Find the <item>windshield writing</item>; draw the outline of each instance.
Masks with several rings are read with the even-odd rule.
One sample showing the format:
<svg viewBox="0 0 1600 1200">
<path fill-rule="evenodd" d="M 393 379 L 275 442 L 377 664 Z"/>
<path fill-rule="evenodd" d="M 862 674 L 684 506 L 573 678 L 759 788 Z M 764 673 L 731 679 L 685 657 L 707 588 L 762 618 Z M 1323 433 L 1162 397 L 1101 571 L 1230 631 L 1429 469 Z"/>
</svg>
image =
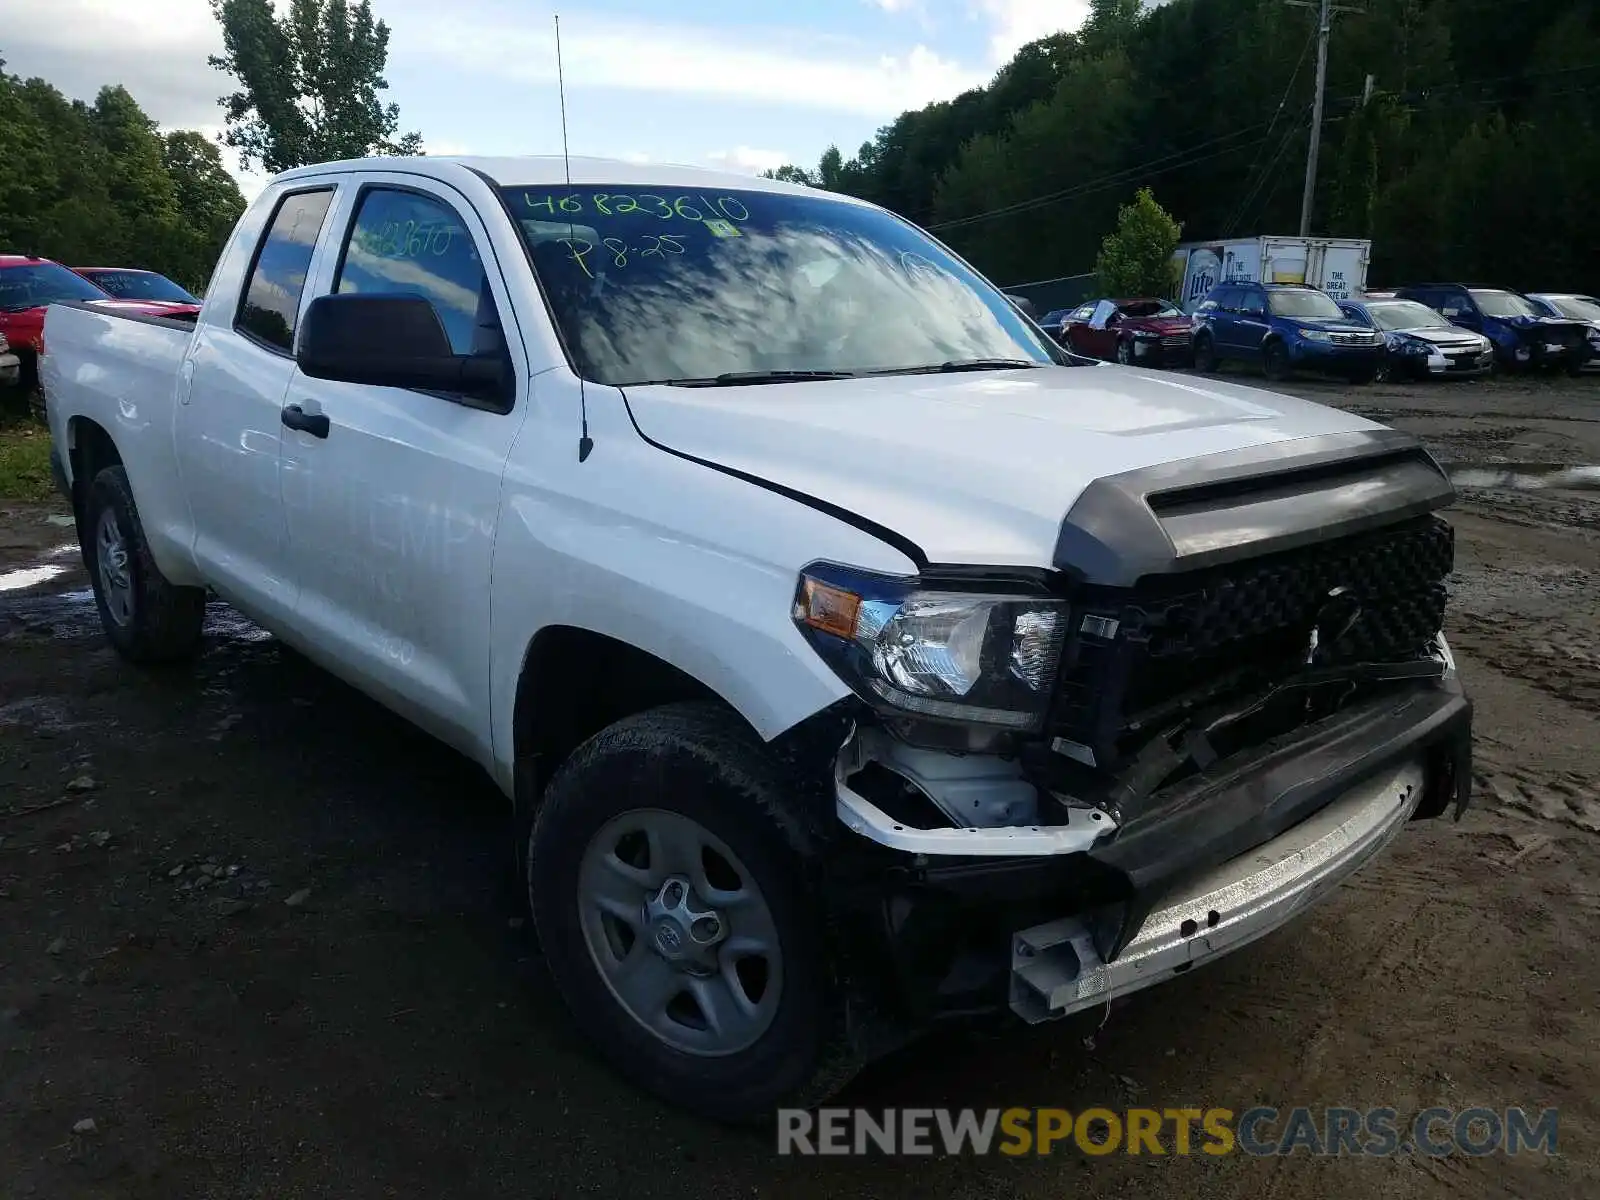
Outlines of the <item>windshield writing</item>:
<svg viewBox="0 0 1600 1200">
<path fill-rule="evenodd" d="M 165 301 L 181 303 L 199 303 L 195 297 L 164 276 L 152 272 L 134 271 L 97 271 L 90 274 L 92 281 L 114 296 L 123 299 Z"/>
<path fill-rule="evenodd" d="M 715 378 L 722 375 L 822 372 L 835 376 L 932 367 L 951 362 L 1002 359 L 1037 365 L 1061 361 L 1049 342 L 1000 293 L 917 229 L 882 211 L 828 197 L 720 189 L 670 194 L 600 186 L 507 188 L 504 193 L 579 374 L 612 385 Z"/>
</svg>

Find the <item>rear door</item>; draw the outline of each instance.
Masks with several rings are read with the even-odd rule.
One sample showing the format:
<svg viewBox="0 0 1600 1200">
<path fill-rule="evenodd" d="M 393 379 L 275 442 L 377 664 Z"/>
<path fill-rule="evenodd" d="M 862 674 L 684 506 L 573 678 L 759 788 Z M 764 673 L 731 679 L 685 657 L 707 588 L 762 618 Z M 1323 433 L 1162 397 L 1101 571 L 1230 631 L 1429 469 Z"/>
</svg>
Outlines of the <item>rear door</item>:
<svg viewBox="0 0 1600 1200">
<path fill-rule="evenodd" d="M 1115 331 L 1110 325 L 1111 319 L 1116 312 L 1115 305 L 1107 298 L 1096 303 L 1084 328 L 1083 337 L 1087 352 L 1097 357 L 1109 359 L 1113 356 L 1115 348 Z"/>
<path fill-rule="evenodd" d="M 282 400 L 295 369 L 292 351 L 308 274 L 338 191 L 333 183 L 319 183 L 283 193 L 258 231 L 241 230 L 241 237 L 254 239 L 253 248 L 232 248 L 248 264 L 242 273 L 216 283 L 229 291 L 198 326 L 187 358 L 179 368 L 174 448 L 193 527 L 193 554 L 204 576 L 220 594 L 254 617 L 279 629 L 289 622 L 294 610 L 294 583 L 287 569 L 286 533 L 279 480 Z"/>
<path fill-rule="evenodd" d="M 1259 286 L 1245 286 L 1240 289 L 1237 314 L 1235 321 L 1236 354 L 1248 360 L 1258 357 L 1270 326 L 1266 294 Z"/>
<path fill-rule="evenodd" d="M 527 409 L 528 371 L 504 279 L 482 222 L 463 196 L 448 185 L 417 176 L 374 173 L 357 177 L 313 289 L 318 293 L 418 293 L 433 304 L 457 354 L 510 352 L 518 385 L 504 412 L 456 394 L 315 380 L 295 372 L 284 400 L 307 414 L 328 417 L 327 437 L 286 429 L 283 443 L 283 491 L 292 572 L 299 589 L 297 621 L 323 645 L 336 648 L 334 669 L 460 749 L 483 760 L 488 752 L 490 569 L 504 464 Z"/>
</svg>

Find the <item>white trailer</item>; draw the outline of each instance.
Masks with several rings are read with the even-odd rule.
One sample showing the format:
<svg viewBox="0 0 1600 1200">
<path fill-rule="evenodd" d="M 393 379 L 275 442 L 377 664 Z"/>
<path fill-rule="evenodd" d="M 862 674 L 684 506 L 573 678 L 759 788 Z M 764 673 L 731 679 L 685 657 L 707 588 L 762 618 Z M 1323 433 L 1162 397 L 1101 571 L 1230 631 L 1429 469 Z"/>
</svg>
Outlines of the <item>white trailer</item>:
<svg viewBox="0 0 1600 1200">
<path fill-rule="evenodd" d="M 1371 249 L 1371 240 L 1266 235 L 1253 237 L 1181 244 L 1174 253 L 1175 276 L 1182 275 L 1178 301 L 1185 312 L 1192 312 L 1216 284 L 1238 279 L 1270 283 L 1306 283 L 1326 291 L 1336 299 L 1348 299 L 1364 292 Z"/>
</svg>

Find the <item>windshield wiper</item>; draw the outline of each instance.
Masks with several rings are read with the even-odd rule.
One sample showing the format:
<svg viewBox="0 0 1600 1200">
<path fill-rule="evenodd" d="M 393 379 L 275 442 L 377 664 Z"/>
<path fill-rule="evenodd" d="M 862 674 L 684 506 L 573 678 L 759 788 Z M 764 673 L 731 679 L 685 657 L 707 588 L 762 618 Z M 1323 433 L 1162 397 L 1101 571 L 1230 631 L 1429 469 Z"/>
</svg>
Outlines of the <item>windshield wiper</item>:
<svg viewBox="0 0 1600 1200">
<path fill-rule="evenodd" d="M 732 386 L 842 379 L 854 377 L 856 373 L 842 370 L 754 370 L 729 372 L 710 377 L 689 377 L 639 381 L 625 386 L 654 386 L 705 387 Z"/>
<path fill-rule="evenodd" d="M 862 373 L 875 376 L 884 376 L 1017 369 L 1030 369 L 1046 365 L 1033 360 L 998 358 L 972 358 L 919 366 L 878 370 Z"/>
</svg>

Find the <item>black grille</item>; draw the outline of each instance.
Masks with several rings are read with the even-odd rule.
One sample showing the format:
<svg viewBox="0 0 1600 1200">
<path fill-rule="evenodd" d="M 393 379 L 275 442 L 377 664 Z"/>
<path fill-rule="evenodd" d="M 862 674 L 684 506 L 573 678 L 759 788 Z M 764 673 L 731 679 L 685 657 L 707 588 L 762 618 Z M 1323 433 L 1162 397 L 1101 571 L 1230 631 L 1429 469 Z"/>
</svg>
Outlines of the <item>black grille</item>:
<svg viewBox="0 0 1600 1200">
<path fill-rule="evenodd" d="M 1343 587 L 1360 606 L 1360 614 L 1342 637 L 1319 646 L 1319 663 L 1400 661 L 1421 655 L 1442 625 L 1446 601 L 1446 579 L 1453 567 L 1453 530 L 1443 519 L 1428 516 L 1359 535 L 1210 570 L 1145 581 L 1127 593 L 1092 598 L 1085 612 L 1118 619 L 1118 631 L 1111 641 L 1081 635 L 1068 649 L 1058 695 L 1057 724 L 1062 735 L 1095 747 L 1102 764 L 1109 765 L 1123 736 L 1188 705 L 1250 691 L 1304 668 L 1312 629 L 1338 611 L 1330 605 L 1330 592 Z M 1083 622 L 1075 609 L 1074 629 Z"/>
</svg>

